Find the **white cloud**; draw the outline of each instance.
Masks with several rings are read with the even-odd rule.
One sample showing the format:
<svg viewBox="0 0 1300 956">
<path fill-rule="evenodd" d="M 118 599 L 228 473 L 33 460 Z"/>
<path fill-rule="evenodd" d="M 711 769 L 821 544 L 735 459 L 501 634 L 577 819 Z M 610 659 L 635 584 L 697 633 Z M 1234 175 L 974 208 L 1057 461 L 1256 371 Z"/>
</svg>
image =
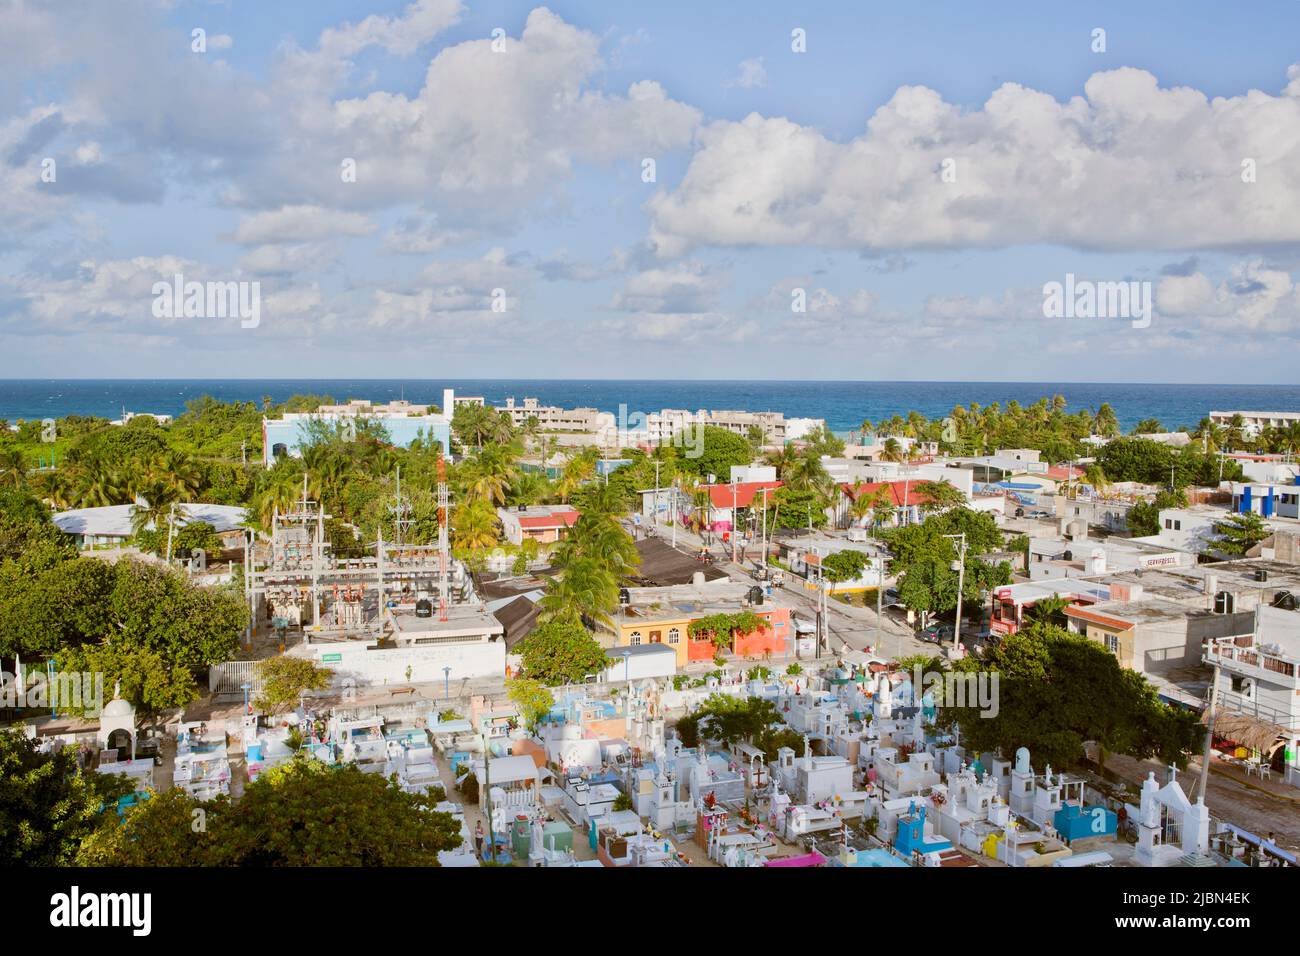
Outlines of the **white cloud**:
<svg viewBox="0 0 1300 956">
<path fill-rule="evenodd" d="M 964 111 L 923 86 L 902 87 L 871 118 L 863 135 L 842 144 L 792 120 L 752 114 L 740 121 L 715 121 L 700 132 L 700 148 L 679 185 L 656 195 L 647 205 L 653 221 L 651 237 L 665 255 L 678 255 L 694 245 L 811 245 L 879 250 L 1055 243 L 1090 249 L 1246 247 L 1300 239 L 1300 102 L 1300 74 L 1276 97 L 1259 91 L 1212 99 L 1189 87 L 1162 89 L 1150 72 L 1127 68 L 1091 75 L 1081 95 L 1064 102 L 1014 83 L 996 89 L 981 109 Z M 1242 182 L 1242 161 L 1249 157 L 1256 163 L 1257 183 Z"/>
<path fill-rule="evenodd" d="M 328 209 L 317 206 L 297 205 L 255 214 L 242 220 L 234 232 L 234 241 L 247 245 L 267 243 L 300 242 L 338 236 L 365 236 L 374 232 L 377 226 L 364 215 Z"/>
<path fill-rule="evenodd" d="M 739 65 L 738 75 L 728 82 L 727 86 L 748 89 L 766 86 L 767 76 L 762 57 L 744 59 Z"/>
<path fill-rule="evenodd" d="M 711 271 L 700 263 L 686 262 L 667 268 L 651 269 L 631 275 L 613 299 L 613 308 L 631 312 L 658 313 L 706 313 L 715 303 L 726 277 Z"/>
</svg>

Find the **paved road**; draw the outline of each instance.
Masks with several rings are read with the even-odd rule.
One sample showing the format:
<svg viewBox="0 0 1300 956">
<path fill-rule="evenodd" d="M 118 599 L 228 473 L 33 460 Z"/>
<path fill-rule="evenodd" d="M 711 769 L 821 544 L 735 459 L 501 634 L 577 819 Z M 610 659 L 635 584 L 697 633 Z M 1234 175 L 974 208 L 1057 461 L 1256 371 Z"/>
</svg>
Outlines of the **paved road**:
<svg viewBox="0 0 1300 956">
<path fill-rule="evenodd" d="M 833 654 L 848 650 L 865 650 L 870 645 L 878 655 L 892 659 L 918 653 L 933 654 L 939 651 L 937 645 L 918 640 L 910 628 L 886 615 L 879 621 L 874 609 L 846 605 L 832 599 L 827 601 L 828 651 Z M 786 573 L 787 582 L 781 593 L 782 600 L 794 605 L 807 620 L 815 622 L 819 604 L 819 592 L 807 587 L 803 578 Z M 724 560 L 715 561 L 714 567 L 725 572 L 735 581 L 753 583 L 749 571 L 753 561 L 762 559 L 761 547 L 752 546 L 747 550 L 737 548 L 735 554 L 739 561 L 732 561 L 733 550 L 727 547 Z M 701 537 L 683 528 L 676 530 L 676 548 L 689 556 L 695 554 L 704 544 Z M 656 535 L 666 544 L 673 545 L 673 529 L 660 525 Z M 723 544 L 716 538 L 710 548 L 716 558 L 723 557 Z M 644 524 L 641 529 L 632 528 L 634 533 L 644 529 Z"/>
</svg>

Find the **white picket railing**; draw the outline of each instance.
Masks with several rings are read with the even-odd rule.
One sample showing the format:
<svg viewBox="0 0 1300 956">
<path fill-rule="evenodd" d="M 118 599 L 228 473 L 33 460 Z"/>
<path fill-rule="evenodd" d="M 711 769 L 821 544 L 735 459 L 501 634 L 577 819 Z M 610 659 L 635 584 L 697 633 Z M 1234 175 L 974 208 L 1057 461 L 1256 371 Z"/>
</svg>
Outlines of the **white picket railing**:
<svg viewBox="0 0 1300 956">
<path fill-rule="evenodd" d="M 258 684 L 255 669 L 256 661 L 231 661 L 213 665 L 209 671 L 209 691 L 216 696 L 243 696 L 242 684 L 251 684 L 255 693 Z"/>
</svg>

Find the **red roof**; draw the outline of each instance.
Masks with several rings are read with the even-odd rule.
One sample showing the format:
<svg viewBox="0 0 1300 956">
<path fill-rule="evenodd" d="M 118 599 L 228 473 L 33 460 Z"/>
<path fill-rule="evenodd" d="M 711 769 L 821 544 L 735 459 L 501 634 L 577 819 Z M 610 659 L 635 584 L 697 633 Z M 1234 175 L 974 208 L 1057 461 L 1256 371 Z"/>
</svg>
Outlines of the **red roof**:
<svg viewBox="0 0 1300 956">
<path fill-rule="evenodd" d="M 841 489 L 853 500 L 857 500 L 861 495 L 873 496 L 882 488 L 889 489 L 896 507 L 904 507 L 904 496 L 906 492 L 906 505 L 911 506 L 919 506 L 927 503 L 928 499 L 923 491 L 918 492 L 917 488 L 925 483 L 919 481 L 907 482 L 898 481 L 894 482 L 866 482 L 856 485 L 842 484 Z"/>
<path fill-rule="evenodd" d="M 518 521 L 521 528 L 532 529 L 542 529 L 564 527 L 572 527 L 576 522 L 581 514 L 577 511 L 562 511 L 542 516 L 519 516 Z"/>
<path fill-rule="evenodd" d="M 1050 466 L 1047 473 L 1050 478 L 1060 481 L 1082 477 L 1085 473 L 1083 469 L 1076 467 L 1059 465 L 1057 466 Z"/>
<path fill-rule="evenodd" d="M 782 486 L 782 481 L 773 481 L 769 482 L 744 482 L 702 486 L 708 489 L 711 503 L 714 508 L 730 509 L 734 504 L 738 507 L 750 507 L 756 495 L 761 499 L 763 489 L 773 490 Z M 771 502 L 771 494 L 767 499 Z"/>
</svg>

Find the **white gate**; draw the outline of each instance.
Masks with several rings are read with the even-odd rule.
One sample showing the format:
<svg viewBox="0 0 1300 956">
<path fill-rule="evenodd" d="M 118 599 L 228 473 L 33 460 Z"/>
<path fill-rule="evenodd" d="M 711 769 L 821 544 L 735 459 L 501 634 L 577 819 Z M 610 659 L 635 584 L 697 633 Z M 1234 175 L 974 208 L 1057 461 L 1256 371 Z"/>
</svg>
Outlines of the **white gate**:
<svg viewBox="0 0 1300 956">
<path fill-rule="evenodd" d="M 214 696 L 221 697 L 226 696 L 243 697 L 242 685 L 247 684 L 252 685 L 252 693 L 255 693 L 258 685 L 255 672 L 256 661 L 231 661 L 213 665 L 209 671 L 209 690 Z"/>
</svg>

